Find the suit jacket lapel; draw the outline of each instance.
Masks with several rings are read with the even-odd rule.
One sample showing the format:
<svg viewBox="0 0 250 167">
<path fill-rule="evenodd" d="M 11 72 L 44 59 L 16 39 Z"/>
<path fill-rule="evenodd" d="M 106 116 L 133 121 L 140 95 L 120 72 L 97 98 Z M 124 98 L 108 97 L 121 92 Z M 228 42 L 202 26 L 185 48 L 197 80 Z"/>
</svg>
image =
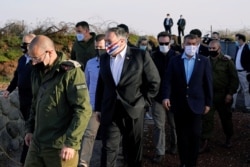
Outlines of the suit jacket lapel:
<svg viewBox="0 0 250 167">
<path fill-rule="evenodd" d="M 128 45 L 126 53 L 124 60 L 124 62 L 121 74 L 120 80 L 118 84 L 121 82 L 124 76 L 128 69 L 128 67 L 130 63 L 132 58 L 133 58 L 131 54 L 130 53 L 130 49 Z"/>
<path fill-rule="evenodd" d="M 186 76 L 184 63 L 184 59 L 181 57 L 180 57 L 178 65 L 180 67 L 181 73 L 183 77 L 181 78 L 183 78 L 185 83 L 186 83 Z"/>
<path fill-rule="evenodd" d="M 105 67 L 108 67 L 106 68 L 107 74 L 106 78 L 107 77 L 111 78 L 110 79 L 113 83 L 115 86 L 115 82 L 111 71 L 110 63 L 111 59 L 110 61 L 111 58 L 110 55 L 107 54 L 106 62 L 105 63 Z"/>
</svg>

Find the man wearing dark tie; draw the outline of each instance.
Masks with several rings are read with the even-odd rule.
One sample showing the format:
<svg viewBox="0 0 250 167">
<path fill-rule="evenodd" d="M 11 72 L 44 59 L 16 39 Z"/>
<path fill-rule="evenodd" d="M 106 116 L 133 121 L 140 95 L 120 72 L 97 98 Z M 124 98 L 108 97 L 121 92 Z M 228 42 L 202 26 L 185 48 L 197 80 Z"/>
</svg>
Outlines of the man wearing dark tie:
<svg viewBox="0 0 250 167">
<path fill-rule="evenodd" d="M 196 166 L 198 156 L 199 146 L 199 141 L 201 133 L 201 119 L 202 115 L 207 113 L 211 107 L 212 101 L 212 73 L 210 64 L 209 59 L 205 57 L 196 53 L 197 45 L 197 37 L 191 34 L 184 37 L 184 54 L 171 58 L 163 83 L 163 105 L 167 110 L 171 109 L 174 113 L 175 122 L 176 126 L 178 151 L 179 151 L 179 156 L 181 163 L 181 167 L 192 167 Z"/>
<path fill-rule="evenodd" d="M 102 145 L 101 167 L 115 167 L 121 136 L 126 140 L 124 147 L 125 147 L 127 157 L 126 161 L 129 167 L 140 167 L 141 165 L 143 142 L 142 144 L 143 134 L 143 123 L 145 111 L 145 107 L 151 105 L 151 100 L 158 92 L 160 82 L 160 78 L 157 70 L 148 52 L 127 46 L 127 38 L 126 33 L 123 28 L 116 27 L 108 29 L 105 37 L 107 53 L 101 56 L 100 63 L 100 70 L 96 93 L 95 111 L 101 112 L 101 121 L 103 134 L 102 139 L 103 147 Z"/>
</svg>

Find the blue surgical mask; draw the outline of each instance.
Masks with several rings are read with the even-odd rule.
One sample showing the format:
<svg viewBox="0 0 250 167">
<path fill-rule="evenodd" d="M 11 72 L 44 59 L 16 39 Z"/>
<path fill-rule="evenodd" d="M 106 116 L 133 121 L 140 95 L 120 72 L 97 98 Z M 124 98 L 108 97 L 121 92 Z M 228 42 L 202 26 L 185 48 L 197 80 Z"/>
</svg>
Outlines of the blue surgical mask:
<svg viewBox="0 0 250 167">
<path fill-rule="evenodd" d="M 235 41 L 235 44 L 238 48 L 239 46 L 239 42 L 237 41 Z"/>
<path fill-rule="evenodd" d="M 76 37 L 78 41 L 83 41 L 84 37 L 84 34 L 80 33 L 78 33 L 77 32 Z"/>
<path fill-rule="evenodd" d="M 142 50 L 146 50 L 147 46 L 143 45 L 141 45 L 138 47 Z"/>
</svg>

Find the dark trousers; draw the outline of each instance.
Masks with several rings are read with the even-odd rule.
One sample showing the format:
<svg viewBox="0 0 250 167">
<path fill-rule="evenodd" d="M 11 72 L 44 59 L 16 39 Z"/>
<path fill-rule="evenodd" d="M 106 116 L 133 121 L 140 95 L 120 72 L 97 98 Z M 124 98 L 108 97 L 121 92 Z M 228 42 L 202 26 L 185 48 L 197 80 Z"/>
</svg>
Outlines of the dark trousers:
<svg viewBox="0 0 250 167">
<path fill-rule="evenodd" d="M 109 124 L 102 125 L 103 134 L 102 139 L 103 148 L 102 146 L 101 167 L 116 167 L 116 161 L 119 150 L 120 141 L 121 137 L 127 142 L 123 142 L 123 147 L 125 147 L 125 155 L 127 155 L 127 163 L 128 167 L 141 167 L 142 154 L 143 144 L 142 139 L 143 141 L 143 129 L 144 113 L 143 111 L 138 119 L 132 119 L 127 113 L 119 100 L 117 100 L 115 108 L 115 113 L 112 122 Z"/>
<path fill-rule="evenodd" d="M 178 36 L 182 36 L 180 35 L 184 36 L 184 28 L 180 27 L 178 27 Z"/>
<path fill-rule="evenodd" d="M 30 104 L 26 101 L 24 101 L 28 99 L 25 98 L 19 99 L 20 101 L 20 110 L 23 116 L 25 122 L 26 121 L 27 121 L 29 117 L 30 110 L 31 104 Z M 20 162 L 23 164 L 25 163 L 25 161 L 29 147 L 25 144 L 25 141 L 23 144 L 22 154 L 21 152 Z"/>
<path fill-rule="evenodd" d="M 214 128 L 214 115 L 215 111 L 217 111 L 219 115 L 224 133 L 226 137 L 230 139 L 232 136 L 234 132 L 233 131 L 233 125 L 231 108 L 232 102 L 230 103 L 225 103 L 225 98 L 226 94 L 223 94 L 215 93 L 214 96 L 213 106 L 209 112 L 208 113 L 208 114 L 202 116 L 202 140 L 209 139 L 212 137 L 212 133 Z"/>
<path fill-rule="evenodd" d="M 167 25 L 163 26 L 165 27 L 165 31 L 169 33 L 170 35 L 171 33 L 171 26 Z"/>
<path fill-rule="evenodd" d="M 191 167 L 196 166 L 197 161 L 198 157 L 199 146 L 199 142 L 201 131 L 201 116 L 202 115 L 193 113 L 187 104 L 183 107 L 183 111 L 177 111 L 174 115 L 176 127 L 177 137 L 177 142 L 180 160 L 181 161 L 181 165 L 185 165 L 185 167 Z"/>
</svg>

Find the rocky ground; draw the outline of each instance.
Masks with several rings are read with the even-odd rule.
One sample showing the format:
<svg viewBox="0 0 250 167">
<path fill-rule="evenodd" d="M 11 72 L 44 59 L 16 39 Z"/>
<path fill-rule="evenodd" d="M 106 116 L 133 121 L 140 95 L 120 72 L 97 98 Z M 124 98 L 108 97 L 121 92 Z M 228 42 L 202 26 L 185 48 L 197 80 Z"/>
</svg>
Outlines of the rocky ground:
<svg viewBox="0 0 250 167">
<path fill-rule="evenodd" d="M 250 113 L 243 113 L 241 109 L 242 103 L 242 96 L 237 103 L 238 103 L 238 109 L 233 113 L 233 117 L 234 127 L 235 133 L 233 137 L 233 147 L 230 149 L 226 149 L 220 146 L 224 141 L 224 137 L 219 119 L 216 113 L 215 120 L 215 128 L 213 137 L 210 144 L 211 151 L 207 153 L 201 154 L 198 161 L 198 167 L 250 167 Z M 143 164 L 144 167 L 178 167 L 179 163 L 178 155 L 171 155 L 166 153 L 164 160 L 160 164 L 156 164 L 152 163 L 152 158 L 154 155 L 154 149 L 152 141 L 153 120 L 145 120 L 145 132 L 144 136 L 145 142 L 144 141 Z M 8 152 L 6 155 L 0 148 L 0 167 L 17 167 L 21 166 L 18 163 L 20 155 L 21 149 L 17 152 Z M 94 148 L 94 151 L 90 167 L 100 167 L 101 142 L 100 140 L 96 140 Z M 120 155 L 117 162 L 117 167 L 122 167 L 122 156 Z M 167 127 L 166 131 L 167 137 L 166 142 L 169 143 L 169 139 L 168 138 L 169 134 L 169 130 Z"/>
</svg>

